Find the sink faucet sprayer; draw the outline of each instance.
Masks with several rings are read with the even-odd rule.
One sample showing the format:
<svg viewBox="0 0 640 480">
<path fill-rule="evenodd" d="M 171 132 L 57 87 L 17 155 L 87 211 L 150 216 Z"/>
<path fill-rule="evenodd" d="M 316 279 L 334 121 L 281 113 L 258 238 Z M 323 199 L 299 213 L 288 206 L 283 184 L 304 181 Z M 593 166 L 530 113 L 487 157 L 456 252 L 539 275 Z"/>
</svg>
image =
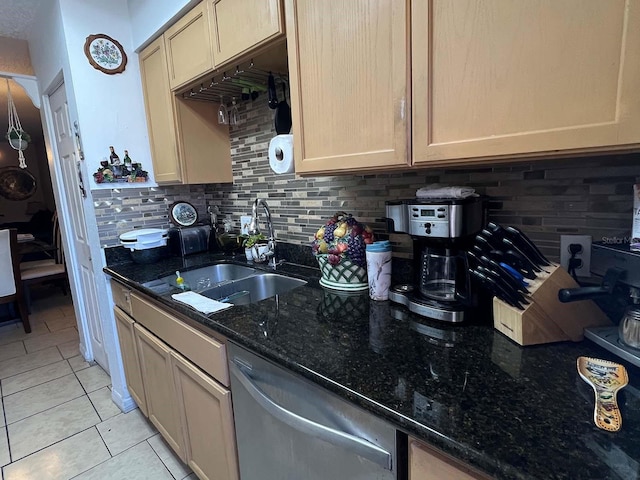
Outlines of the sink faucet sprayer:
<svg viewBox="0 0 640 480">
<path fill-rule="evenodd" d="M 252 215 L 251 222 L 249 226 L 249 235 L 256 235 L 260 233 L 258 226 L 258 208 L 260 204 L 263 206 L 265 213 L 265 218 L 268 231 L 268 237 L 267 252 L 257 255 L 258 251 L 257 245 L 255 248 L 254 255 L 254 261 L 263 262 L 270 258 L 269 264 L 274 268 L 276 267 L 277 263 L 275 257 L 276 240 L 270 211 L 267 202 L 261 198 L 257 198 L 254 202 L 252 208 Z"/>
</svg>

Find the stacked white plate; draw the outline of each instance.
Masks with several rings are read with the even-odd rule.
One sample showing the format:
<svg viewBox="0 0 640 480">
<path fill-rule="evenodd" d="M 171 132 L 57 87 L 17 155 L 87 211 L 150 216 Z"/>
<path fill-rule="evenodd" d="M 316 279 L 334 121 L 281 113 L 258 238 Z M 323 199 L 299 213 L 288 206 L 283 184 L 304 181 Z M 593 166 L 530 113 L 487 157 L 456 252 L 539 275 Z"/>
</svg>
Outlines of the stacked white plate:
<svg viewBox="0 0 640 480">
<path fill-rule="evenodd" d="M 120 235 L 120 243 L 131 251 L 132 260 L 137 263 L 146 264 L 154 263 L 162 257 L 163 251 L 162 247 L 166 246 L 167 242 L 168 234 L 167 230 L 156 228 L 150 228 L 146 229 L 138 229 L 127 232 Z"/>
<path fill-rule="evenodd" d="M 168 237 L 167 230 L 156 228 L 148 228 L 146 229 L 137 229 L 121 234 L 119 238 L 122 245 L 131 250 L 143 250 L 167 245 L 167 239 Z"/>
</svg>

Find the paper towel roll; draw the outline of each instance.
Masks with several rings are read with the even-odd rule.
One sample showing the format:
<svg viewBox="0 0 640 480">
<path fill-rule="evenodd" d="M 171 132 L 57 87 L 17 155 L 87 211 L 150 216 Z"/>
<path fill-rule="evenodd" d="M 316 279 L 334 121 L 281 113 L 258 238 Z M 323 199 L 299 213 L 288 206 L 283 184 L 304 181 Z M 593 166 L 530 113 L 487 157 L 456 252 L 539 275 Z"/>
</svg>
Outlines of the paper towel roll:
<svg viewBox="0 0 640 480">
<path fill-rule="evenodd" d="M 281 135 L 278 135 L 271 139 L 268 152 L 269 161 L 271 169 L 277 174 L 281 174 L 294 172 L 293 143 L 293 135 L 289 134 L 285 134 Z"/>
</svg>

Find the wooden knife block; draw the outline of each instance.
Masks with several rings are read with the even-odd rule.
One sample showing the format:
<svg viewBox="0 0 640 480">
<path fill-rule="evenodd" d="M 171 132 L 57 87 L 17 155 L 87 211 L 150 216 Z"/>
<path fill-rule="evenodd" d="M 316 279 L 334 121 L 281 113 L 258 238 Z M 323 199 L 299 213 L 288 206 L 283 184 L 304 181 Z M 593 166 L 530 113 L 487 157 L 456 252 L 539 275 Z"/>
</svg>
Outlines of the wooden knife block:
<svg viewBox="0 0 640 480">
<path fill-rule="evenodd" d="M 519 310 L 494 297 L 493 302 L 493 309 L 494 327 L 512 340 L 521 345 L 531 345 L 571 340 L 575 342 L 583 340 L 583 332 L 585 327 L 604 326 L 613 324 L 592 300 L 561 303 L 558 299 L 558 290 L 565 288 L 575 288 L 580 287 L 563 267 L 556 265 L 543 268 L 549 272 L 540 274 L 536 280 L 530 281 L 529 290 L 531 303 L 525 306 L 525 310 Z"/>
</svg>

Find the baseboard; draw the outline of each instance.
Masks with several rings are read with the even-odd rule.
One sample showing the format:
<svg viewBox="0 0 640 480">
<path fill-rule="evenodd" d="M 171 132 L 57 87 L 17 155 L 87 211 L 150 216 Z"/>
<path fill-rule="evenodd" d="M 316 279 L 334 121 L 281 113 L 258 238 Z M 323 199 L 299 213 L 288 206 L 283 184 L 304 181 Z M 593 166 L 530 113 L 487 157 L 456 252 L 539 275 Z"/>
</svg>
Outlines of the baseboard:
<svg viewBox="0 0 640 480">
<path fill-rule="evenodd" d="M 89 355 L 86 347 L 85 344 L 81 343 L 79 345 L 79 350 L 83 358 L 88 362 L 89 362 L 93 361 L 93 357 L 89 358 L 88 359 Z"/>
<path fill-rule="evenodd" d="M 120 408 L 123 413 L 127 413 L 137 408 L 137 405 L 133 399 L 128 393 L 128 391 L 126 396 L 124 396 L 119 392 L 112 388 L 112 399 L 116 405 Z"/>
</svg>

